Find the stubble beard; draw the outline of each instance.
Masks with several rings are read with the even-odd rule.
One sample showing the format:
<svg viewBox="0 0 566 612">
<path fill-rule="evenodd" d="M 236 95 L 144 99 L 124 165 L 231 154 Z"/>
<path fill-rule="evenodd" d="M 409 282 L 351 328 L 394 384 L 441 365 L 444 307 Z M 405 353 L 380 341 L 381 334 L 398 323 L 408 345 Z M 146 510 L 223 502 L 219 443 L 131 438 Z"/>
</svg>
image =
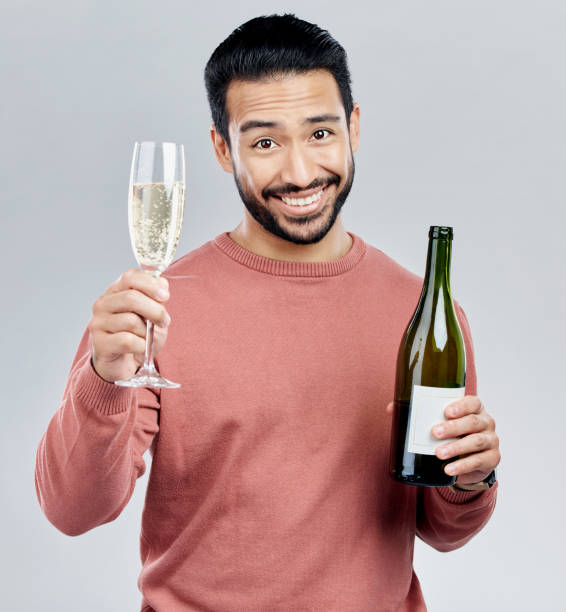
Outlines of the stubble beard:
<svg viewBox="0 0 566 612">
<path fill-rule="evenodd" d="M 350 192 L 355 172 L 355 164 L 352 154 L 348 170 L 347 180 L 342 188 L 335 197 L 330 215 L 320 224 L 320 219 L 327 214 L 326 209 L 330 203 L 326 204 L 324 208 L 316 213 L 302 217 L 292 217 L 289 222 L 290 228 L 297 227 L 297 232 L 282 226 L 272 212 L 253 195 L 245 189 L 236 172 L 233 174 L 239 194 L 246 208 L 252 217 L 268 232 L 294 244 L 315 244 L 322 240 L 332 228 Z M 340 178 L 337 174 L 327 178 L 314 180 L 308 188 L 340 184 Z M 301 189 L 291 186 L 282 192 L 292 193 Z M 265 200 L 271 195 L 270 190 L 265 190 L 261 193 Z M 313 226 L 306 232 L 301 228 L 305 226 Z"/>
</svg>

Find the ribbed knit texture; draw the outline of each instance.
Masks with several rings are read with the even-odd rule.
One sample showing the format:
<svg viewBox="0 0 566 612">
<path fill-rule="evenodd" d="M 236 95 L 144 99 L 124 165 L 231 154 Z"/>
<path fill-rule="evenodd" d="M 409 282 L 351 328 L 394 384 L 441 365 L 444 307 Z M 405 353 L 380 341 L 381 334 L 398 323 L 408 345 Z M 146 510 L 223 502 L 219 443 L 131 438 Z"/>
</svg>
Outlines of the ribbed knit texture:
<svg viewBox="0 0 566 612">
<path fill-rule="evenodd" d="M 35 478 L 38 499 L 48 519 L 65 534 L 77 535 L 116 518 L 130 499 L 136 480 L 146 469 L 144 454 L 148 448 L 153 458 L 142 519 L 140 587 L 143 611 L 283 612 L 310 611 L 316 612 L 421 611 L 426 609 L 412 562 L 415 535 L 443 552 L 461 546 L 483 527 L 494 508 L 497 485 L 487 492 L 454 492 L 446 488 L 411 487 L 394 482 L 388 475 L 390 416 L 384 411 L 393 394 L 396 355 L 402 334 L 418 300 L 422 280 L 352 233 L 353 244 L 346 256 L 331 262 L 282 262 L 250 253 L 224 233 L 176 261 L 167 272 L 172 296 L 166 306 L 172 318 L 166 345 L 156 360 L 162 374 L 182 384 L 179 390 L 122 389 L 101 379 L 91 367 L 88 331 L 81 340 L 60 405 L 38 447 Z M 467 345 L 467 393 L 476 393 L 475 367 L 468 324 L 460 306 L 456 307 Z"/>
<path fill-rule="evenodd" d="M 301 277 L 322 277 L 335 276 L 351 270 L 360 260 L 366 252 L 366 243 L 360 239 L 354 240 L 350 249 L 347 254 L 338 260 L 326 262 L 294 262 L 271 259 L 257 255 L 241 247 L 229 237 L 229 233 L 225 232 L 215 238 L 215 244 L 234 260 L 254 270 L 280 276 Z"/>
</svg>

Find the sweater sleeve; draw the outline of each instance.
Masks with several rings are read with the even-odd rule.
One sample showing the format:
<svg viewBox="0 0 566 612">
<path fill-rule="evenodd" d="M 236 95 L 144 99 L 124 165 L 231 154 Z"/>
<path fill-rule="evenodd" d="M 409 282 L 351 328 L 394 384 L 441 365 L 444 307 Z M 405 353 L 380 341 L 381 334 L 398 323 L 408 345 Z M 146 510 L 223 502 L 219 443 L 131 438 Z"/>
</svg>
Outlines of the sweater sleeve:
<svg viewBox="0 0 566 612">
<path fill-rule="evenodd" d="M 144 474 L 146 467 L 143 457 L 158 431 L 159 399 L 151 389 L 119 387 L 100 378 L 91 364 L 90 335 L 87 329 L 83 336 L 73 362 L 60 406 L 51 419 L 37 449 L 35 471 L 36 493 L 43 512 L 52 524 L 67 535 L 78 535 L 117 518 L 131 497 L 137 478 Z"/>
<path fill-rule="evenodd" d="M 423 487 L 418 491 L 417 514 L 417 534 L 420 539 L 441 552 L 447 552 L 461 547 L 482 529 L 489 519 L 495 506 L 498 482 L 492 488 L 484 491 L 474 492 L 465 491 L 453 492 L 446 487 Z"/>
<path fill-rule="evenodd" d="M 492 488 L 484 491 L 453 491 L 446 487 L 419 487 L 417 498 L 417 527 L 416 532 L 418 537 L 439 551 L 446 552 L 461 547 L 482 529 L 489 519 L 495 507 L 498 486 L 497 482 Z M 468 321 L 462 308 L 455 302 L 456 310 L 466 346 L 467 367 L 466 372 L 466 395 L 474 395 L 478 392 L 472 339 Z"/>
</svg>

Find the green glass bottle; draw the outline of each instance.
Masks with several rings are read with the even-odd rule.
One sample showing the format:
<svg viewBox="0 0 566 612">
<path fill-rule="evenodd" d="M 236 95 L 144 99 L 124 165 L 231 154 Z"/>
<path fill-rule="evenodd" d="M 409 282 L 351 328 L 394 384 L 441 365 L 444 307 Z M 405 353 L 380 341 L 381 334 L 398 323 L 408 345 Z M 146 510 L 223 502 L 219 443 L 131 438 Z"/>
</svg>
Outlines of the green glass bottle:
<svg viewBox="0 0 566 612">
<path fill-rule="evenodd" d="M 449 441 L 435 439 L 430 432 L 433 425 L 445 420 L 444 408 L 453 401 L 465 395 L 466 356 L 464 342 L 456 314 L 450 290 L 450 267 L 453 232 L 452 227 L 430 226 L 425 278 L 419 302 L 400 344 L 397 362 L 391 444 L 390 472 L 394 479 L 407 484 L 427 486 L 448 486 L 455 483 L 456 477 L 447 475 L 443 468 L 456 457 L 443 461 L 436 457 L 434 448 Z"/>
</svg>

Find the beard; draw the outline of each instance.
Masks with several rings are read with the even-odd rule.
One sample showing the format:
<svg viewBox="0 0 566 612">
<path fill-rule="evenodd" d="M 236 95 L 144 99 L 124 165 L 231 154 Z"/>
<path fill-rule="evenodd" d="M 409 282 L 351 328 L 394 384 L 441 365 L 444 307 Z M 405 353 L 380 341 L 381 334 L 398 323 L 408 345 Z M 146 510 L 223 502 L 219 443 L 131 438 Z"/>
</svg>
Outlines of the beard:
<svg viewBox="0 0 566 612">
<path fill-rule="evenodd" d="M 327 202 L 323 208 L 315 213 L 301 217 L 285 217 L 289 222 L 290 228 L 282 225 L 267 207 L 260 202 L 253 194 L 244 187 L 237 173 L 233 174 L 239 194 L 246 208 L 252 217 L 268 232 L 294 244 L 312 244 L 317 243 L 323 239 L 333 226 L 350 192 L 355 172 L 355 164 L 352 154 L 344 186 L 336 195 L 333 202 Z M 326 187 L 334 184 L 339 186 L 340 180 L 339 175 L 333 174 L 328 177 L 315 179 L 311 184 L 304 188 L 289 184 L 280 187 L 263 190 L 261 195 L 265 201 L 274 194 L 283 195 L 295 193 L 305 190 Z M 328 207 L 332 209 L 328 215 Z M 303 229 L 307 225 L 307 232 Z"/>
</svg>

